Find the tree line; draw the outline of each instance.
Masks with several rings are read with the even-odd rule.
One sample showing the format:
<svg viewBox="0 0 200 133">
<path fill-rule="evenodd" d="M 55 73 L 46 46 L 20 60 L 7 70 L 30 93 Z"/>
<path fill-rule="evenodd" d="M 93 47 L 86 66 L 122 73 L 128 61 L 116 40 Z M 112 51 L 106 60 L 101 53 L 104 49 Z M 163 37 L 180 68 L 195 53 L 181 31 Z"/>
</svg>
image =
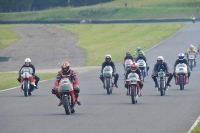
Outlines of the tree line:
<svg viewBox="0 0 200 133">
<path fill-rule="evenodd" d="M 72 7 L 85 6 L 93 5 L 95 4 L 109 2 L 114 0 L 0 0 L 0 12 L 16 12 L 29 11 L 38 10 L 42 10 L 55 7 L 61 7 L 74 6 Z"/>
</svg>

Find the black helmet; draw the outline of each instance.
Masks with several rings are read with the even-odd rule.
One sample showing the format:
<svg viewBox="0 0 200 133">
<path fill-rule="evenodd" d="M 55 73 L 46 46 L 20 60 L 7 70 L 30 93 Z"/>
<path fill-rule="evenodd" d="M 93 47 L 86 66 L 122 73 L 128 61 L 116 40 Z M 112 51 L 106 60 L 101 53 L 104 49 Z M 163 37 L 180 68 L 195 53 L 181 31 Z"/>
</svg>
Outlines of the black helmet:
<svg viewBox="0 0 200 133">
<path fill-rule="evenodd" d="M 126 52 L 126 56 L 131 56 L 131 53 L 130 52 Z"/>
<path fill-rule="evenodd" d="M 140 56 L 143 56 L 143 53 L 141 52 L 140 51 L 138 55 Z"/>
</svg>

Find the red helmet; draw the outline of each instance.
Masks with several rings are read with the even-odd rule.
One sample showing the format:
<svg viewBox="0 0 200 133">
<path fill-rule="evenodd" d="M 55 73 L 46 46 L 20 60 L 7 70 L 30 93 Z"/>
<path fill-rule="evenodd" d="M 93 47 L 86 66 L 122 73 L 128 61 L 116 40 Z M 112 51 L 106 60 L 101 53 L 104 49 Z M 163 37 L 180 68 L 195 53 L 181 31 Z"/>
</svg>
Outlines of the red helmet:
<svg viewBox="0 0 200 133">
<path fill-rule="evenodd" d="M 138 65 L 134 62 L 130 67 L 131 71 L 134 72 L 138 69 Z"/>
<path fill-rule="evenodd" d="M 63 62 L 61 66 L 62 71 L 64 72 L 68 72 L 70 67 L 70 66 L 69 62 Z"/>
</svg>

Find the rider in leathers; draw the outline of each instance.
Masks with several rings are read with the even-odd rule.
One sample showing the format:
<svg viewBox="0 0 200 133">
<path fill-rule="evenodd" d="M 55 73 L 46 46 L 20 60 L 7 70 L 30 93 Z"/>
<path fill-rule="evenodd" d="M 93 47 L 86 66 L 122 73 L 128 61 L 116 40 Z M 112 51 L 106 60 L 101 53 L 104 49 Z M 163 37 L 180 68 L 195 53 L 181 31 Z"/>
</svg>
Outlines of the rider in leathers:
<svg viewBox="0 0 200 133">
<path fill-rule="evenodd" d="M 141 59 L 142 60 L 144 60 L 146 64 L 147 68 L 147 72 L 148 74 L 149 67 L 147 63 L 147 60 L 145 56 L 142 52 L 139 52 L 139 54 L 137 58 L 135 60 L 136 62 Z"/>
<path fill-rule="evenodd" d="M 157 78 L 156 78 L 158 75 L 158 73 L 160 70 L 161 69 L 165 72 L 167 77 L 169 77 L 167 81 L 167 82 L 166 86 L 170 86 L 168 87 L 172 86 L 170 84 L 170 82 L 173 77 L 173 76 L 169 71 L 167 64 L 167 63 L 164 62 L 164 58 L 162 56 L 158 56 L 157 61 L 157 62 L 154 66 L 152 77 L 153 80 L 155 84 L 156 89 L 158 86 Z"/>
<path fill-rule="evenodd" d="M 182 63 L 186 64 L 187 66 L 188 80 L 190 76 L 190 73 L 187 59 L 183 58 L 185 57 L 184 53 L 180 53 L 178 56 L 178 58 L 175 62 L 174 67 L 174 71 L 173 74 L 175 79 L 175 71 L 177 64 Z"/>
<path fill-rule="evenodd" d="M 69 79 L 73 84 L 74 91 L 76 99 L 77 104 L 80 105 L 81 105 L 81 101 L 79 100 L 78 99 L 79 94 L 80 90 L 78 86 L 79 80 L 75 72 L 73 71 L 75 70 L 70 69 L 70 64 L 67 62 L 63 62 L 61 66 L 61 68 L 62 70 L 57 73 L 56 82 L 55 80 L 55 85 L 54 89 L 51 90 L 52 94 L 54 94 L 60 99 L 60 103 L 57 105 L 60 106 L 62 105 L 61 95 L 58 90 L 59 86 L 59 83 L 60 81 L 63 77 L 64 76 L 68 78 L 69 78 Z"/>
<path fill-rule="evenodd" d="M 127 79 L 129 74 L 133 72 L 138 74 L 140 80 L 139 85 L 141 90 L 142 90 L 143 84 L 141 78 L 141 72 L 138 67 L 137 65 L 138 64 L 134 62 L 131 66 L 131 69 L 128 70 L 125 76 L 126 81 Z M 128 84 L 125 82 L 125 88 L 129 89 L 128 88 Z M 128 95 L 128 90 L 127 91 L 126 95 Z"/>
<path fill-rule="evenodd" d="M 103 72 L 104 67 L 109 66 L 111 66 L 113 70 L 114 82 L 116 88 L 118 88 L 118 87 L 117 83 L 119 75 L 116 73 L 116 70 L 114 62 L 112 62 L 112 58 L 111 55 L 106 55 L 105 58 L 105 62 L 102 63 L 101 73 L 100 78 L 103 83 L 103 87 L 105 90 L 105 85 L 104 81 Z"/>
</svg>

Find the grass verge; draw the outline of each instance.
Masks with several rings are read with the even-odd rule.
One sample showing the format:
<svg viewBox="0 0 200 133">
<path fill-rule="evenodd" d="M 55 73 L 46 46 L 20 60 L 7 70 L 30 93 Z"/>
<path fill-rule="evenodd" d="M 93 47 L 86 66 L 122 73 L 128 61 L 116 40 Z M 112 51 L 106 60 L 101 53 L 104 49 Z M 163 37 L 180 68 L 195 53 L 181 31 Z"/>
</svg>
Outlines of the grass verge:
<svg viewBox="0 0 200 133">
<path fill-rule="evenodd" d="M 15 42 L 20 39 L 19 35 L 16 33 L 12 32 L 12 30 L 10 30 L 18 25 L 0 25 L 0 49 L 2 49 L 9 45 L 14 43 Z"/>
<path fill-rule="evenodd" d="M 200 133 L 200 121 L 195 128 L 190 132 L 192 133 Z"/>
<path fill-rule="evenodd" d="M 77 43 L 76 45 L 86 50 L 86 66 L 91 66 L 102 65 L 100 64 L 104 61 L 104 57 L 107 53 L 112 55 L 112 59 L 114 62 L 118 62 L 122 60 L 124 58 L 125 52 L 129 51 L 133 53 L 139 45 L 143 50 L 146 50 L 150 48 L 161 41 L 169 37 L 174 34 L 174 33 L 186 25 L 182 23 L 152 23 L 150 24 L 117 24 L 95 25 L 72 25 L 58 26 L 56 27 L 61 28 L 72 32 L 73 33 L 77 34 L 79 38 Z"/>
<path fill-rule="evenodd" d="M 17 81 L 18 75 L 17 73 L 0 73 L 0 80 L 1 78 L 0 83 L 0 90 L 2 90 L 18 86 L 22 85 Z M 56 77 L 56 73 L 39 73 L 36 75 L 40 77 L 40 81 L 45 80 L 51 79 Z"/>
</svg>

